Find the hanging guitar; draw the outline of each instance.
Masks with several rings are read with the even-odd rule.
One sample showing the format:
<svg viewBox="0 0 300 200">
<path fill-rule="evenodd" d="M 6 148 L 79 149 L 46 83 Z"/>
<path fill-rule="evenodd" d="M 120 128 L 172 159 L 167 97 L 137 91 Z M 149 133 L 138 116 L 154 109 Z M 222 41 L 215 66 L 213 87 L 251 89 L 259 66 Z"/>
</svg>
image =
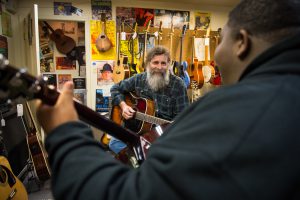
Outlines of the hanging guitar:
<svg viewBox="0 0 300 200">
<path fill-rule="evenodd" d="M 55 42 L 55 45 L 58 51 L 63 54 L 67 54 L 71 52 L 76 46 L 74 39 L 68 36 L 64 35 L 64 33 L 62 29 L 58 29 L 54 30 L 46 21 L 42 21 L 51 32 L 50 37 L 51 40 Z"/>
<path fill-rule="evenodd" d="M 187 28 L 185 24 L 182 29 L 181 39 L 180 46 L 180 60 L 178 64 L 176 64 L 178 72 L 178 76 L 184 81 L 186 88 L 190 85 L 190 79 L 189 75 L 187 71 L 188 65 L 187 61 L 182 61 L 183 48 L 183 44 L 186 31 Z"/>
<path fill-rule="evenodd" d="M 101 26 L 101 33 L 96 40 L 95 45 L 96 43 L 96 47 L 99 52 L 105 52 L 109 50 L 110 48 L 111 50 L 112 44 L 109 38 L 107 37 L 106 32 L 105 15 L 105 13 L 101 13 L 101 22 L 100 20 Z"/>
<path fill-rule="evenodd" d="M 20 180 L 13 174 L 12 170 L 8 161 L 4 156 L 0 156 L 0 200 L 27 200 L 28 198 L 27 192 L 24 186 Z"/>
<path fill-rule="evenodd" d="M 172 51 L 173 53 L 173 43 L 174 29 L 173 22 L 171 22 L 171 26 L 169 35 L 170 37 L 169 50 L 170 48 L 170 54 L 171 62 L 170 60 L 171 64 L 170 62 L 169 70 L 171 74 L 174 74 L 175 68 L 175 60 L 171 57 L 173 57 Z"/>
<path fill-rule="evenodd" d="M 202 69 L 204 80 L 204 84 L 207 83 L 209 83 L 214 76 L 215 75 L 215 71 L 214 67 L 210 65 L 209 60 L 209 54 L 210 38 L 210 28 L 208 28 L 206 32 L 205 39 L 205 58 L 204 67 L 203 65 Z"/>
<path fill-rule="evenodd" d="M 35 99 L 40 99 L 46 104 L 51 105 L 55 104 L 60 94 L 54 87 L 48 86 L 46 82 L 42 79 L 38 79 L 33 76 L 29 74 L 23 69 L 20 70 L 10 65 L 8 65 L 8 61 L 4 59 L 2 55 L 0 57 L 0 101 L 16 100 L 17 101 L 24 100 L 24 98 L 28 100 Z M 74 98 L 74 106 L 78 113 L 80 119 L 85 122 L 111 135 L 112 136 L 117 138 L 124 142 L 131 148 L 132 148 L 136 158 L 140 164 L 146 158 L 146 154 L 149 147 L 152 141 L 148 141 L 146 137 L 143 137 L 137 134 L 132 131 L 117 124 L 103 116 L 99 115 L 98 113 L 78 102 Z"/>
<path fill-rule="evenodd" d="M 199 89 L 203 86 L 204 82 L 204 79 L 202 69 L 202 62 L 200 62 L 197 60 L 199 59 L 194 57 L 195 53 L 194 54 L 195 50 L 195 42 L 196 32 L 197 30 L 195 25 L 195 27 L 193 39 L 193 48 L 192 53 L 193 69 L 193 79 L 196 83 L 195 87 L 196 85 L 197 87 L 195 88 Z"/>
<path fill-rule="evenodd" d="M 117 34 L 117 60 L 113 70 L 113 79 L 114 83 L 118 83 L 125 78 L 125 70 L 123 64 L 123 58 L 120 58 L 120 43 L 121 39 L 122 25 L 121 25 L 118 33 Z"/>
<path fill-rule="evenodd" d="M 144 37 L 143 49 L 143 53 L 140 59 L 140 62 L 139 69 L 141 72 L 145 71 L 145 63 L 147 52 L 147 48 L 148 36 L 150 25 L 152 20 L 149 20 L 147 24 L 147 26 L 145 30 Z"/>
</svg>

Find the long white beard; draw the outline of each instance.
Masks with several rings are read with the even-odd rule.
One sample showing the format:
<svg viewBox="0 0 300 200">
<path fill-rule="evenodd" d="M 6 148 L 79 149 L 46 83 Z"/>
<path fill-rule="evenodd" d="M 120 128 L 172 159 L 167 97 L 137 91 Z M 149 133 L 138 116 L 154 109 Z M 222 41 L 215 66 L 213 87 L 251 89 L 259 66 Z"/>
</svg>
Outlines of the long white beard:
<svg viewBox="0 0 300 200">
<path fill-rule="evenodd" d="M 170 73 L 169 70 L 166 70 L 165 73 L 157 73 L 159 72 L 153 73 L 148 67 L 147 69 L 147 82 L 150 88 L 154 91 L 158 91 L 163 88 L 169 84 L 170 77 Z"/>
</svg>

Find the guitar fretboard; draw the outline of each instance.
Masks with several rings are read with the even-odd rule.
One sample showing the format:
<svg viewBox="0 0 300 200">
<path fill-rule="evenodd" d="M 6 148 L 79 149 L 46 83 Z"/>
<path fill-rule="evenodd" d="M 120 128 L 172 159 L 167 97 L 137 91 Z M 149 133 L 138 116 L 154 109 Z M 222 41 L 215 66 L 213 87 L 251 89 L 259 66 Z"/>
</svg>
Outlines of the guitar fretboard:
<svg viewBox="0 0 300 200">
<path fill-rule="evenodd" d="M 136 119 L 147 122 L 153 124 L 161 125 L 165 124 L 169 124 L 173 122 L 166 120 L 153 116 L 145 114 L 141 112 L 136 112 L 135 117 Z"/>
</svg>

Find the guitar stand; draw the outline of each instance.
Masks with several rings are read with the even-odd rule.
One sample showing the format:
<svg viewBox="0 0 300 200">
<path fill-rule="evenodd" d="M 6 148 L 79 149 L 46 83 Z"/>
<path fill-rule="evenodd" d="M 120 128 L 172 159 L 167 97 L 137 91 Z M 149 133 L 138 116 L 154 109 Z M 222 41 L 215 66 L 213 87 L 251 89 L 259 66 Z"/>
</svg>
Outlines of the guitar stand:
<svg viewBox="0 0 300 200">
<path fill-rule="evenodd" d="M 24 167 L 17 177 L 21 180 L 26 188 L 27 192 L 29 193 L 39 191 L 41 188 L 41 183 L 37 177 L 34 171 L 34 168 L 32 160 L 29 158 L 28 158 L 26 166 Z"/>
</svg>

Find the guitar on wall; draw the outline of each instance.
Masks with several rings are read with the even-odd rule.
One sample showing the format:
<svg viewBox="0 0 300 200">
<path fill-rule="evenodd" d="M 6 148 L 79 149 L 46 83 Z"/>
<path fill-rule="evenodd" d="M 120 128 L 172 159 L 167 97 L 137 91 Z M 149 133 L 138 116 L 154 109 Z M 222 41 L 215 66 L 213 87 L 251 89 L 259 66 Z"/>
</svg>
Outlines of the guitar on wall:
<svg viewBox="0 0 300 200">
<path fill-rule="evenodd" d="M 131 59 L 130 72 L 132 72 L 134 74 L 140 73 L 138 66 L 137 68 L 137 63 L 135 63 L 135 45 L 136 41 L 138 44 L 137 33 L 137 23 L 135 22 L 133 26 L 135 27 L 133 29 L 134 31 L 131 36 L 129 43 L 130 44 L 129 49 L 130 49 Z"/>
<path fill-rule="evenodd" d="M 190 85 L 190 77 L 187 71 L 188 65 L 187 61 L 182 61 L 183 48 L 183 44 L 186 31 L 187 27 L 185 24 L 182 29 L 181 39 L 180 44 L 180 56 L 179 63 L 176 64 L 178 73 L 178 76 L 184 81 L 186 88 Z"/>
<path fill-rule="evenodd" d="M 202 62 L 199 62 L 197 57 L 196 59 L 195 56 L 195 42 L 196 32 L 197 30 L 195 25 L 195 27 L 193 39 L 193 48 L 192 53 L 193 69 L 193 79 L 196 83 L 197 89 L 199 89 L 203 86 L 204 82 L 204 79 L 202 69 Z"/>
<path fill-rule="evenodd" d="M 140 60 L 139 70 L 142 72 L 145 71 L 145 62 L 147 54 L 147 46 L 148 36 L 150 25 L 152 21 L 153 20 L 149 20 L 147 24 L 147 26 L 145 30 L 144 37 L 144 41 L 143 52 L 142 56 Z"/>
<path fill-rule="evenodd" d="M 24 109 L 24 124 L 26 128 L 27 132 L 27 141 L 30 153 L 31 158 L 33 162 L 34 170 L 38 179 L 41 181 L 45 181 L 49 179 L 51 175 L 49 165 L 48 167 L 47 157 L 43 147 L 41 143 L 41 140 L 38 133 L 37 132 L 36 126 L 33 120 L 33 116 L 29 106 L 28 102 L 26 102 L 26 109 Z"/>
<path fill-rule="evenodd" d="M 107 38 L 106 32 L 105 13 L 101 13 L 101 22 L 100 20 L 101 26 L 101 32 L 99 36 L 97 38 L 95 43 L 96 45 L 97 50 L 100 52 L 105 52 L 111 49 L 112 45 L 112 43 L 108 37 Z"/>
<path fill-rule="evenodd" d="M 170 48 L 170 56 L 171 60 L 170 63 L 171 61 L 169 68 L 170 73 L 173 74 L 174 74 L 175 68 L 174 70 L 175 64 L 175 60 L 171 57 L 173 57 L 173 43 L 174 29 L 173 22 L 171 22 L 171 26 L 169 35 L 170 37 L 169 50 Z"/>
<path fill-rule="evenodd" d="M 24 186 L 20 180 L 13 174 L 12 170 L 8 161 L 5 156 L 0 156 L 0 200 L 27 200 L 28 198 L 27 192 Z"/>
<path fill-rule="evenodd" d="M 210 36 L 210 28 L 208 28 L 206 32 L 205 39 L 204 44 L 205 42 L 205 56 L 204 67 L 203 65 L 202 69 L 204 80 L 204 84 L 209 83 L 214 76 L 215 75 L 215 71 L 214 67 L 210 65 L 208 57 L 209 55 Z"/>
<path fill-rule="evenodd" d="M 58 29 L 54 30 L 46 21 L 42 21 L 51 32 L 50 37 L 51 40 L 55 42 L 55 45 L 58 51 L 63 54 L 67 54 L 71 52 L 76 46 L 74 39 L 68 36 L 64 35 L 64 33 L 62 29 Z"/>
<path fill-rule="evenodd" d="M 120 29 L 118 33 L 117 34 L 117 60 L 113 70 L 113 79 L 114 83 L 118 83 L 125 78 L 125 70 L 123 64 L 123 58 L 124 57 L 120 58 L 120 46 L 122 26 L 120 26 Z"/>
<path fill-rule="evenodd" d="M 48 86 L 44 79 L 38 79 L 33 76 L 29 74 L 23 69 L 18 69 L 8 64 L 9 62 L 5 60 L 3 56 L 0 56 L 0 91 L 1 93 L 0 100 L 3 101 L 11 100 L 12 102 L 21 100 L 25 98 L 28 100 L 39 99 L 43 101 L 43 103 L 50 105 L 54 105 L 56 102 L 60 94 L 54 87 Z M 76 109 L 80 119 L 88 124 L 97 128 L 126 143 L 129 148 L 133 151 L 138 163 L 142 163 L 142 161 L 146 159 L 148 149 L 152 141 L 150 141 L 145 137 L 139 135 L 130 130 L 119 125 L 94 111 L 88 107 L 78 102 L 74 98 L 74 105 Z"/>
</svg>

